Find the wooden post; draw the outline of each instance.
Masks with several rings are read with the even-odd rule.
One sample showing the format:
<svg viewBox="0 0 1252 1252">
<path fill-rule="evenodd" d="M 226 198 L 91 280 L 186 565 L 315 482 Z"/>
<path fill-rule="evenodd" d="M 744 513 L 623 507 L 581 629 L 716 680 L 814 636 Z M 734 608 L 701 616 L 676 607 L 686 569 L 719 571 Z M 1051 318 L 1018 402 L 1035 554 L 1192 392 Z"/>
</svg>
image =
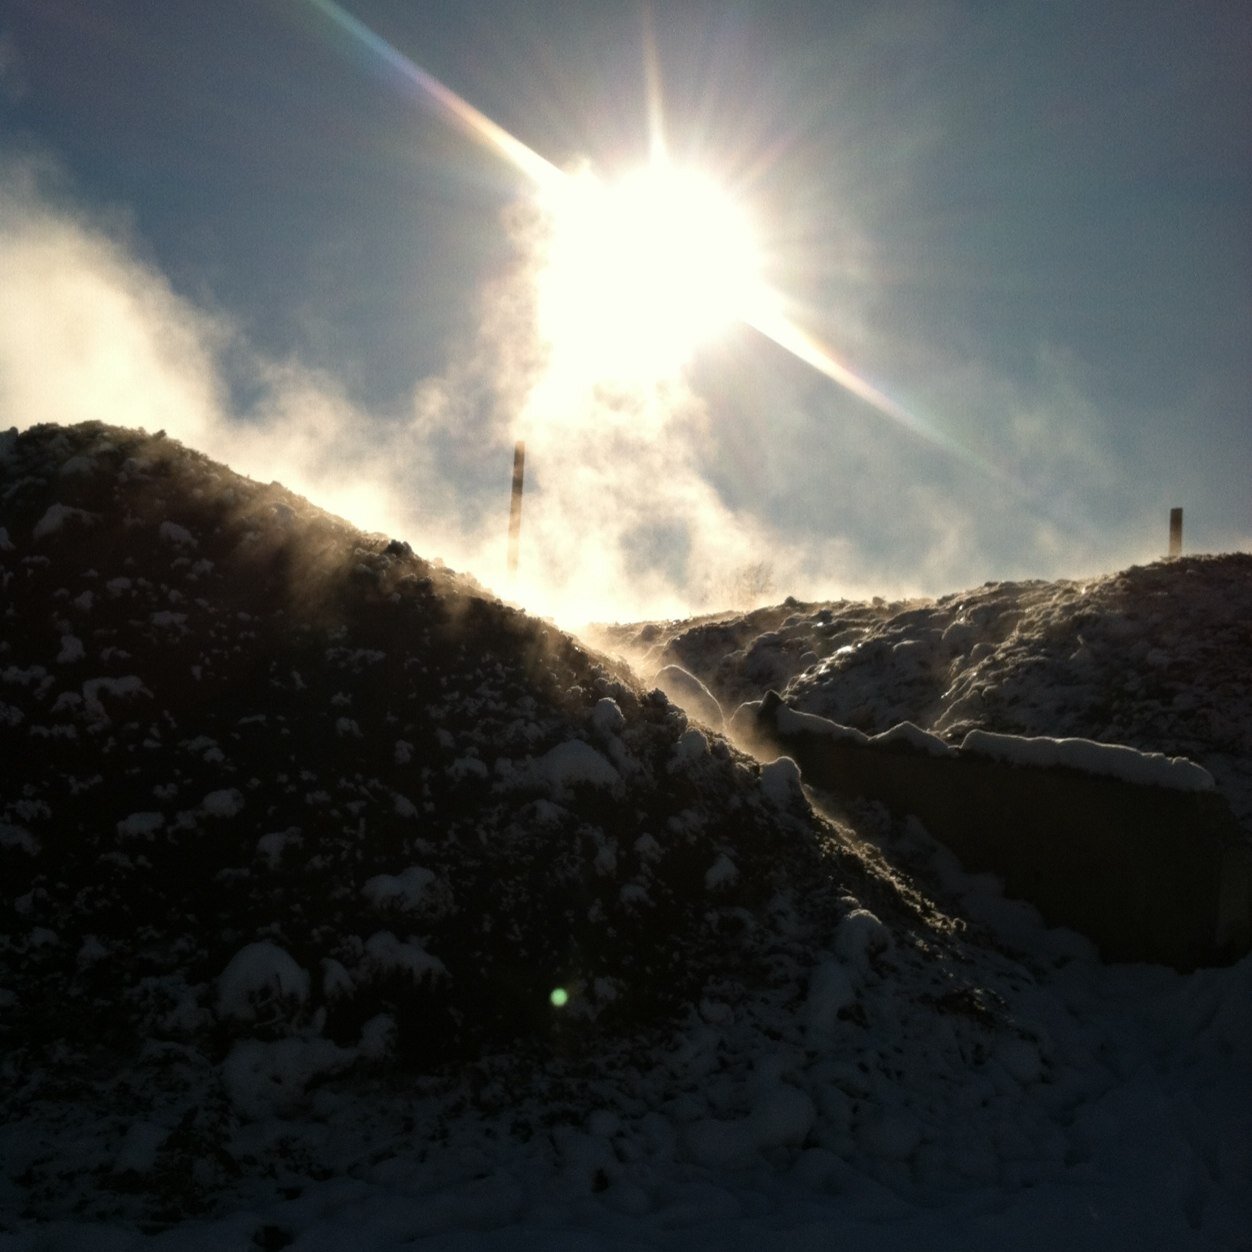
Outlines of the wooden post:
<svg viewBox="0 0 1252 1252">
<path fill-rule="evenodd" d="M 515 447 L 508 540 L 508 573 L 511 578 L 516 575 L 519 557 L 521 517 L 524 480 L 525 442 L 518 440 Z"/>
<path fill-rule="evenodd" d="M 1182 552 L 1183 509 L 1179 507 L 1171 508 L 1170 516 L 1169 557 L 1179 557 Z"/>
</svg>

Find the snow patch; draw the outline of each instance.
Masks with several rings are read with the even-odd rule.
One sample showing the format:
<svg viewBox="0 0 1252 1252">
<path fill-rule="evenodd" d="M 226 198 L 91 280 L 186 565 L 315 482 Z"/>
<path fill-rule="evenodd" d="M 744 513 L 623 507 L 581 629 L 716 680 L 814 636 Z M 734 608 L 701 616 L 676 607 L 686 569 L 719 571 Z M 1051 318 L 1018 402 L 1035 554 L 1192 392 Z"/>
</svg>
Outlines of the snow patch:
<svg viewBox="0 0 1252 1252">
<path fill-rule="evenodd" d="M 486 765 L 480 758 L 466 755 L 457 759 L 448 767 L 448 775 L 455 780 L 462 781 L 469 779 L 486 780 L 490 774 Z"/>
<path fill-rule="evenodd" d="M 683 733 L 675 744 L 671 755 L 670 766 L 671 772 L 693 762 L 701 760 L 709 755 L 709 741 L 704 732 L 692 726 Z"/>
<path fill-rule="evenodd" d="M 904 745 L 933 756 L 945 757 L 954 755 L 955 749 L 937 736 L 925 731 L 908 721 L 904 721 L 879 734 L 872 736 L 869 741 L 873 746 L 890 747 Z"/>
<path fill-rule="evenodd" d="M 267 833 L 259 838 L 256 845 L 257 854 L 266 860 L 270 868 L 277 868 L 281 862 L 287 848 L 301 845 L 303 841 L 301 830 L 292 826 L 284 831 Z"/>
<path fill-rule="evenodd" d="M 161 540 L 179 549 L 188 549 L 197 547 L 197 541 L 189 530 L 178 524 L 167 520 L 160 524 L 158 532 Z"/>
<path fill-rule="evenodd" d="M 839 1012 L 855 1001 L 855 992 L 845 966 L 837 960 L 827 959 L 817 966 L 811 975 L 804 1009 L 807 1040 L 812 1047 L 828 1041 L 837 1028 Z"/>
<path fill-rule="evenodd" d="M 218 978 L 218 996 L 217 1005 L 219 1016 L 247 1022 L 257 1021 L 259 1015 L 272 1016 L 274 1007 L 305 1004 L 309 993 L 309 974 L 283 949 L 270 941 L 259 941 L 246 946 L 236 953 Z"/>
<path fill-rule="evenodd" d="M 839 740 L 848 740 L 855 743 L 865 744 L 869 742 L 869 738 L 864 732 L 813 714 L 800 711 L 784 704 L 777 707 L 775 715 L 775 724 L 779 733 L 785 736 L 795 734 L 812 734 Z"/>
<path fill-rule="evenodd" d="M 615 767 L 597 750 L 583 740 L 570 740 L 551 749 L 534 763 L 534 773 L 558 796 L 563 796 L 573 787 L 581 785 L 612 789 L 621 785 L 621 776 Z"/>
<path fill-rule="evenodd" d="M 96 935 L 89 934 L 84 936 L 76 957 L 76 965 L 81 969 L 89 968 L 110 955 L 109 951 Z"/>
<path fill-rule="evenodd" d="M 359 1054 L 367 1060 L 382 1061 L 393 1055 L 398 1035 L 397 1023 L 392 1015 L 383 1012 L 367 1020 L 362 1027 L 358 1047 Z"/>
<path fill-rule="evenodd" d="M 807 1093 L 787 1083 L 767 1087 L 756 1099 L 751 1114 L 751 1125 L 756 1144 L 761 1148 L 776 1148 L 802 1144 L 815 1123 L 817 1114 L 813 1101 Z"/>
<path fill-rule="evenodd" d="M 804 803 L 804 797 L 800 770 L 793 758 L 781 756 L 772 762 L 761 767 L 760 779 L 762 791 L 770 802 L 784 811 L 799 803 Z"/>
<path fill-rule="evenodd" d="M 223 1085 L 231 1103 L 242 1116 L 256 1119 L 293 1113 L 304 1100 L 306 1089 L 314 1079 L 335 1074 L 348 1067 L 357 1056 L 354 1050 L 341 1048 L 328 1039 L 295 1037 L 271 1041 L 245 1040 L 236 1043 L 222 1065 Z"/>
<path fill-rule="evenodd" d="M 233 818 L 241 812 L 245 806 L 244 796 L 237 788 L 215 790 L 207 794 L 201 802 L 201 811 L 210 816 L 220 818 Z"/>
<path fill-rule="evenodd" d="M 863 973 L 869 970 L 872 958 L 890 950 L 893 944 L 891 931 L 875 914 L 866 909 L 856 907 L 840 923 L 836 931 L 834 944 L 836 953 L 846 966 Z"/>
<path fill-rule="evenodd" d="M 731 886 L 739 877 L 739 870 L 731 858 L 722 852 L 704 875 L 704 881 L 706 889 L 713 890 Z"/>
<path fill-rule="evenodd" d="M 620 734 L 626 724 L 625 717 L 616 701 L 609 697 L 604 697 L 598 701 L 592 710 L 590 717 L 591 725 L 604 736 L 615 736 Z"/>
<path fill-rule="evenodd" d="M 900 1110 L 886 1110 L 868 1116 L 858 1128 L 857 1138 L 864 1151 L 881 1160 L 889 1162 L 901 1162 L 909 1160 L 920 1146 L 922 1137 L 921 1129 L 914 1120 Z"/>
<path fill-rule="evenodd" d="M 380 874 L 368 879 L 361 888 L 362 894 L 376 906 L 394 903 L 405 909 L 418 910 L 427 891 L 436 881 L 437 876 L 430 870 L 415 865 L 397 875 Z"/>
<path fill-rule="evenodd" d="M 30 832 L 18 826 L 5 822 L 0 822 L 0 849 L 8 849 L 21 851 L 30 856 L 36 856 L 39 851 L 39 843 Z"/>
<path fill-rule="evenodd" d="M 132 1124 L 118 1149 L 112 1167 L 115 1174 L 132 1174 L 145 1175 L 151 1173 L 156 1164 L 158 1152 L 170 1135 L 170 1129 L 149 1121 L 139 1121 Z"/>
<path fill-rule="evenodd" d="M 97 516 L 85 510 L 57 503 L 48 508 L 34 527 L 33 538 L 37 541 L 58 532 L 71 522 L 77 522 L 84 525 L 91 525 L 97 520 Z"/>
<path fill-rule="evenodd" d="M 378 972 L 385 973 L 399 972 L 408 974 L 416 985 L 447 976 L 448 972 L 443 962 L 427 952 L 416 939 L 401 941 L 391 931 L 380 931 L 371 936 L 364 944 L 368 964 Z"/>
<path fill-rule="evenodd" d="M 82 685 L 82 693 L 86 709 L 93 719 L 99 721 L 108 721 L 109 717 L 100 698 L 102 692 L 120 700 L 139 696 L 151 698 L 152 694 L 137 675 L 127 675 L 118 678 L 104 677 L 87 680 Z"/>
<path fill-rule="evenodd" d="M 165 817 L 161 812 L 143 811 L 133 813 L 117 823 L 116 827 L 118 836 L 123 839 L 150 838 L 165 825 Z"/>
<path fill-rule="evenodd" d="M 84 646 L 81 640 L 72 634 L 67 633 L 61 636 L 61 646 L 56 660 L 58 664 L 70 664 L 83 659 L 85 652 Z"/>
</svg>

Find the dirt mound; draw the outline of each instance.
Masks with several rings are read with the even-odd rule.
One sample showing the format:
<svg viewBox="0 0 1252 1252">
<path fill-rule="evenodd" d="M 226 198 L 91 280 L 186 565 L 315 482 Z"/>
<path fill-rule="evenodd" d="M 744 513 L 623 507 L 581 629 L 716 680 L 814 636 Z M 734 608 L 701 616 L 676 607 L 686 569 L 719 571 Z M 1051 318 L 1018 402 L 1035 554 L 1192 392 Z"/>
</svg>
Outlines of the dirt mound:
<svg viewBox="0 0 1252 1252">
<path fill-rule="evenodd" d="M 385 1054 L 427 1066 L 522 1038 L 561 1048 L 588 1031 L 637 1027 L 689 1001 L 714 969 L 751 978 L 760 964 L 746 939 L 752 915 L 777 893 L 832 880 L 832 859 L 799 797 L 790 816 L 761 787 L 758 768 L 695 729 L 660 694 L 646 695 L 568 637 L 492 599 L 475 584 L 381 536 L 365 536 L 278 486 L 253 483 L 165 438 L 93 425 L 7 435 L 0 451 L 1 545 L 7 621 L 0 653 L 0 748 L 7 764 L 0 813 L 4 883 L 0 984 L 11 996 L 4 1033 L 27 1046 L 85 1037 L 120 1050 L 154 1034 L 223 1056 L 236 1039 L 276 1039 L 309 1032 L 335 1046 L 334 1065 Z"/>
</svg>

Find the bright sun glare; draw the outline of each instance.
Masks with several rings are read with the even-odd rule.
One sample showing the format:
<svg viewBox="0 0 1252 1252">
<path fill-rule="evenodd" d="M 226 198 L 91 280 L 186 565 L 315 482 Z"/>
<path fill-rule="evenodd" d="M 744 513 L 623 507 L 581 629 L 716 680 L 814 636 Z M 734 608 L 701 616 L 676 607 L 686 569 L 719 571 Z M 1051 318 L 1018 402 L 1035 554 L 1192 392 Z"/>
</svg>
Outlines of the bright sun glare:
<svg viewBox="0 0 1252 1252">
<path fill-rule="evenodd" d="M 659 160 L 611 182 L 586 169 L 550 185 L 547 207 L 549 235 L 538 290 L 539 331 L 553 352 L 553 365 L 593 381 L 644 382 L 669 376 L 683 366 L 697 348 L 752 312 L 762 297 L 759 256 L 747 217 L 731 196 L 705 175 Z"/>
</svg>

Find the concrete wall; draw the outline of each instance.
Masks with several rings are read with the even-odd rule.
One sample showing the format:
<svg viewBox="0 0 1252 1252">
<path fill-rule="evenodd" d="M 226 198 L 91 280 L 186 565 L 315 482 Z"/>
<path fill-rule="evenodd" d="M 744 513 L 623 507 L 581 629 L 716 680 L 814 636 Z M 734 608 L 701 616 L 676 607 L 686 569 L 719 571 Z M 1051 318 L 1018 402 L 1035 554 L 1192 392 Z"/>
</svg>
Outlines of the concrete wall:
<svg viewBox="0 0 1252 1252">
<path fill-rule="evenodd" d="M 1015 765 L 959 751 L 937 757 L 905 744 L 870 744 L 803 731 L 780 734 L 776 725 L 779 700 L 763 702 L 754 728 L 761 740 L 796 760 L 807 783 L 839 794 L 877 799 L 898 815 L 913 814 L 972 870 L 994 872 L 1004 879 L 1007 894 L 1031 901 L 1050 923 L 1069 926 L 1091 937 L 1107 960 L 1161 962 L 1183 969 L 1234 960 L 1252 948 L 1252 854 L 1225 801 L 1218 793 L 1144 786 L 1064 768 Z"/>
</svg>

